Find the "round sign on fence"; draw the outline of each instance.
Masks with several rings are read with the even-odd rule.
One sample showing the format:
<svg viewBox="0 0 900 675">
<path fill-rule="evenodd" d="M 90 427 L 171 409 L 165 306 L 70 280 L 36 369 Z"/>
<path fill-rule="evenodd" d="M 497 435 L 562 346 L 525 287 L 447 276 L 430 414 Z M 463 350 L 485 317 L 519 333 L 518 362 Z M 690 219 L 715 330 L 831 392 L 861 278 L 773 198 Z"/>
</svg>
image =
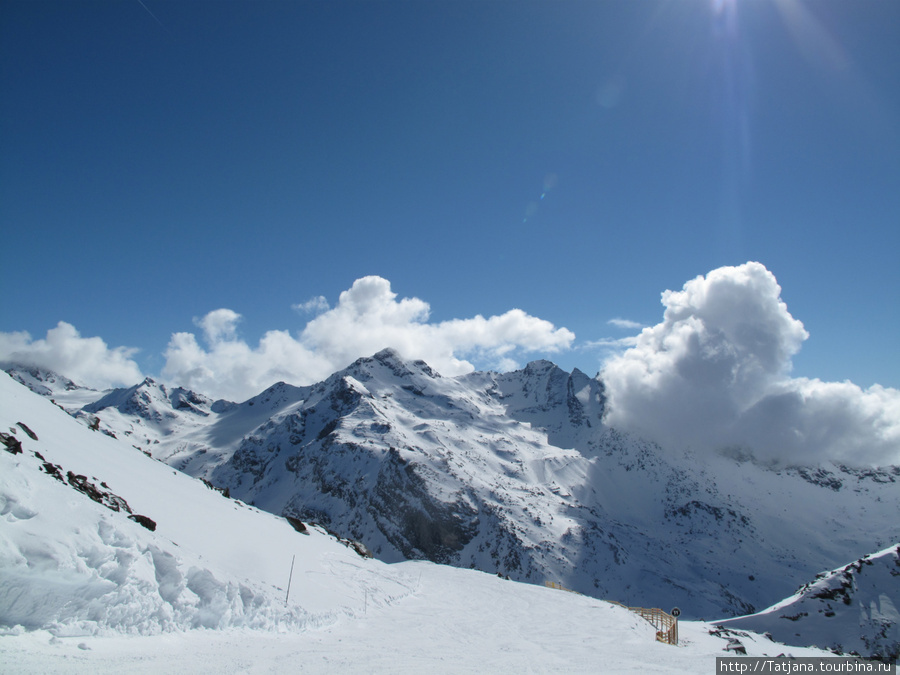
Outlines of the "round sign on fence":
<svg viewBox="0 0 900 675">
<path fill-rule="evenodd" d="M 671 610 L 670 614 L 674 617 L 679 617 L 681 613 L 680 609 L 676 607 Z"/>
</svg>

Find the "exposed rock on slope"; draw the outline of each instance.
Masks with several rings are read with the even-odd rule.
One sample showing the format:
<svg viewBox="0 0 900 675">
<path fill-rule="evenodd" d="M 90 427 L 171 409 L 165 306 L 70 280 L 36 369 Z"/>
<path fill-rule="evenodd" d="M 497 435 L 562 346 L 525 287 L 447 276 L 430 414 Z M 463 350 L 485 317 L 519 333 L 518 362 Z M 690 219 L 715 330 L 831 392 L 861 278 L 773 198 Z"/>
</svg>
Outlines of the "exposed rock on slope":
<svg viewBox="0 0 900 675">
<path fill-rule="evenodd" d="M 896 663 L 900 654 L 900 543 L 837 569 L 819 574 L 814 581 L 803 585 L 793 596 L 759 613 L 721 622 L 727 627 L 770 633 L 775 640 L 794 645 L 811 645 Z"/>
</svg>

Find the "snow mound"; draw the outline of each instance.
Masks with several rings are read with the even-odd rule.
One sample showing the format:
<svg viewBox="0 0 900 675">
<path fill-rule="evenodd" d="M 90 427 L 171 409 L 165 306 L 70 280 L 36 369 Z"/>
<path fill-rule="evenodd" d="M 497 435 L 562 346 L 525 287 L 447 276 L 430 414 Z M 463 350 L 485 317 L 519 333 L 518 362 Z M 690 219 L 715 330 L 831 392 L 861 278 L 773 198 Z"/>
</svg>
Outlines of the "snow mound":
<svg viewBox="0 0 900 675">
<path fill-rule="evenodd" d="M 16 459 L 4 452 L 0 460 L 0 517 L 4 522 L 0 543 L 0 625 L 49 630 L 56 635 L 65 636 L 118 632 L 147 635 L 194 628 L 248 627 L 269 629 L 287 626 L 306 626 L 311 620 L 307 611 L 277 603 L 273 590 L 208 569 L 201 560 L 159 540 L 139 524 L 84 497 L 40 471 L 38 457 Z"/>
</svg>

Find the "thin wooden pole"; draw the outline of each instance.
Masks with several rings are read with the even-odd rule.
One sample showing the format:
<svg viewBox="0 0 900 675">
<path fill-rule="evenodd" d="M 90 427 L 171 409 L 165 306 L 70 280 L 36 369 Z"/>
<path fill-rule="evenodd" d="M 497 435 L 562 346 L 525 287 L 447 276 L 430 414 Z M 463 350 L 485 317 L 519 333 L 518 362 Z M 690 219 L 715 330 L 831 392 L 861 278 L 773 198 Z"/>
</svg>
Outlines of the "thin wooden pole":
<svg viewBox="0 0 900 675">
<path fill-rule="evenodd" d="M 290 590 L 291 585 L 292 575 L 294 565 L 295 555 L 292 555 L 292 561 L 290 571 L 289 580 L 286 593 L 285 606 L 287 607 Z"/>
</svg>

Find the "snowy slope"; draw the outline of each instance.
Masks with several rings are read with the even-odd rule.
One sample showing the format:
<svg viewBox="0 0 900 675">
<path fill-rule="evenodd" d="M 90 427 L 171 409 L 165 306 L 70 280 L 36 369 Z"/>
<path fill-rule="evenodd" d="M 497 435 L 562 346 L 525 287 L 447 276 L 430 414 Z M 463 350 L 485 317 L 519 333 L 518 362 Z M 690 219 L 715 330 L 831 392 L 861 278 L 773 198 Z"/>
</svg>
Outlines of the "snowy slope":
<svg viewBox="0 0 900 675">
<path fill-rule="evenodd" d="M 381 581 L 368 600 L 376 604 L 410 593 L 410 580 L 400 573 L 388 584 L 383 566 L 367 561 L 320 530 L 300 535 L 286 521 L 228 499 L 194 479 L 150 459 L 128 445 L 89 429 L 4 376 L 0 377 L 0 427 L 19 442 L 22 452 L 0 451 L 0 568 L 0 624 L 52 628 L 58 635 L 118 631 L 144 634 L 196 627 L 266 627 L 320 625 L 345 612 L 356 612 L 373 575 Z M 291 561 L 296 556 L 294 574 L 298 589 L 305 584 L 303 607 L 284 603 Z M 344 588 L 316 587 L 315 578 L 331 574 L 334 567 L 347 568 Z M 153 520 L 154 532 L 128 518 L 129 513 Z M 72 485 L 89 486 L 79 492 Z"/>
<path fill-rule="evenodd" d="M 867 657 L 875 657 L 895 663 L 900 655 L 900 543 L 837 569 L 819 574 L 814 581 L 804 585 L 792 596 L 759 613 L 720 622 L 726 627 L 772 634 L 775 640 L 792 644 L 815 645 L 849 653 L 857 653 Z"/>
<path fill-rule="evenodd" d="M 282 519 L 230 499 L 119 441 L 89 428 L 5 376 L 0 376 L 0 427 L 3 431 L 0 465 L 0 665 L 8 673 L 135 672 L 331 672 L 364 664 L 367 672 L 596 672 L 599 667 L 608 672 L 698 672 L 714 668 L 716 656 L 727 654 L 728 640 L 711 634 L 712 626 L 682 622 L 680 647 L 655 642 L 655 628 L 626 609 L 584 596 L 502 580 L 493 575 L 418 562 L 391 565 L 362 557 L 323 532 L 298 533 Z M 748 633 L 740 637 L 749 655 L 821 655 L 817 650 L 791 649 Z M 128 518 L 128 510 L 153 520 L 153 531 Z M 294 559 L 290 601 L 285 603 L 286 579 Z"/>
</svg>

